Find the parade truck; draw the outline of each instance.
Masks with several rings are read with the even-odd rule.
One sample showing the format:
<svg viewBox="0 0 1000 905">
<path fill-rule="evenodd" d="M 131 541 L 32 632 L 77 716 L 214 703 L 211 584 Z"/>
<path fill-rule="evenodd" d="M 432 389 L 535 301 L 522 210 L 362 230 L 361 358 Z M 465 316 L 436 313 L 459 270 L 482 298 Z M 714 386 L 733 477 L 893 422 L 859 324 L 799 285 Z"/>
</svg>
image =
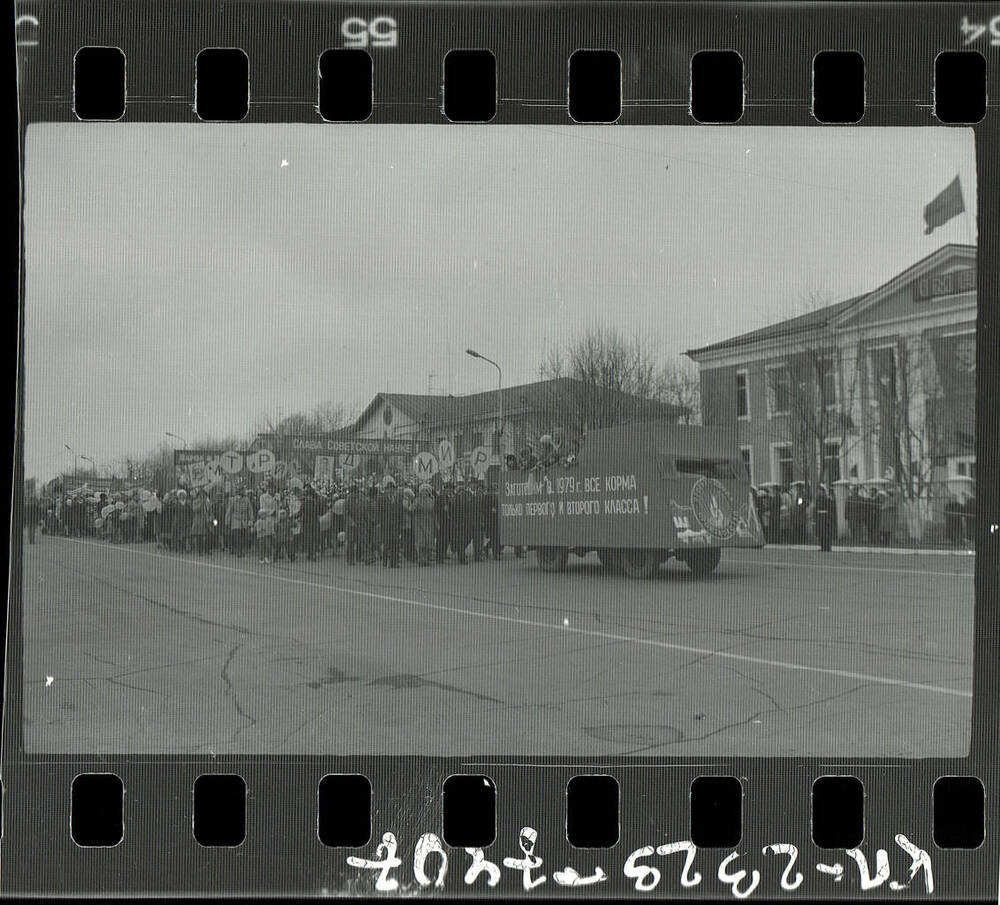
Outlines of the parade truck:
<svg viewBox="0 0 1000 905">
<path fill-rule="evenodd" d="M 594 551 L 605 568 L 636 578 L 651 578 L 669 557 L 684 562 L 695 575 L 705 578 L 716 569 L 724 547 L 762 548 L 764 541 L 748 477 L 733 435 L 723 429 L 662 422 L 649 422 L 588 431 L 572 455 L 525 470 L 506 469 L 500 476 L 501 543 L 535 550 L 540 568 L 546 571 L 564 571 L 571 553 L 582 557 Z"/>
</svg>

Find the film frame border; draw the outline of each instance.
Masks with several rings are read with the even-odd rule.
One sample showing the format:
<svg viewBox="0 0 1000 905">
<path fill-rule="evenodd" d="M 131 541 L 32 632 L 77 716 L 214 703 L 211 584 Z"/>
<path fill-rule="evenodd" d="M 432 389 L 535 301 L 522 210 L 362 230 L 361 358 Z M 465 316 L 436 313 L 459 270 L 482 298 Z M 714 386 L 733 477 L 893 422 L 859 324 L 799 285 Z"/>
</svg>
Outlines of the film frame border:
<svg viewBox="0 0 1000 905">
<path fill-rule="evenodd" d="M 572 766 L 510 758 L 274 757 L 25 756 L 21 742 L 20 544 L 12 545 L 4 757 L 3 890 L 18 894 L 37 889 L 37 862 L 26 854 L 46 850 L 48 863 L 60 865 L 59 887 L 79 892 L 167 891 L 311 893 L 352 888 L 345 854 L 371 858 L 383 832 L 394 832 L 399 841 L 400 883 L 412 882 L 409 864 L 418 835 L 441 832 L 440 791 L 452 773 L 483 772 L 497 784 L 497 838 L 487 857 L 516 856 L 519 827 L 533 825 L 547 874 L 571 864 L 583 875 L 600 863 L 609 876 L 601 895 L 640 895 L 620 868 L 628 851 L 687 837 L 689 783 L 699 775 L 731 775 L 743 778 L 743 838 L 731 870 L 761 866 L 754 852 L 771 842 L 796 844 L 804 880 L 794 891 L 781 888 L 775 867 L 754 895 L 839 898 L 907 896 L 922 888 L 890 891 L 889 883 L 864 892 L 849 861 L 844 883 L 816 874 L 812 862 L 844 860 L 842 851 L 816 850 L 810 838 L 808 802 L 812 781 L 820 775 L 850 773 L 863 781 L 868 802 L 864 845 L 874 873 L 875 847 L 892 850 L 894 835 L 902 831 L 931 853 L 938 897 L 993 898 L 997 889 L 998 741 L 995 731 L 1000 665 L 990 644 L 999 631 L 990 596 L 998 586 L 997 412 L 979 403 L 997 383 L 997 285 L 1000 138 L 994 101 L 974 130 L 978 162 L 977 458 L 979 462 L 973 721 L 969 758 L 907 761 L 874 757 L 863 764 L 832 758 L 657 758 L 654 763 L 601 757 Z M 19 28 L 31 16 L 37 23 L 17 45 L 23 161 L 25 124 L 76 120 L 72 108 L 72 60 L 80 46 L 118 46 L 126 53 L 131 91 L 121 122 L 195 122 L 193 68 L 199 49 L 240 46 L 250 58 L 251 101 L 244 123 L 299 122 L 330 128 L 316 112 L 316 63 L 322 51 L 341 45 L 345 16 L 392 16 L 399 32 L 396 48 L 372 49 L 375 89 L 371 123 L 448 123 L 442 112 L 441 61 L 451 48 L 490 48 L 497 58 L 498 111 L 489 124 L 571 124 L 565 101 L 567 59 L 579 47 L 614 49 L 622 58 L 622 125 L 693 125 L 683 72 L 698 49 L 735 48 L 744 60 L 746 103 L 738 125 L 819 125 L 811 113 L 810 60 L 819 49 L 858 49 L 865 58 L 867 100 L 860 127 L 939 125 L 933 114 L 933 61 L 938 51 L 965 49 L 962 16 L 988 21 L 1000 11 L 989 4 L 921 4 L 919 20 L 908 6 L 781 6 L 678 3 L 515 4 L 417 3 L 235 3 L 211 9 L 194 1 L 152 4 L 138 16 L 132 3 L 106 1 L 72 7 L 37 1 L 18 4 Z M 238 772 L 249 786 L 247 838 L 238 850 L 203 849 L 190 835 L 190 789 L 202 772 Z M 314 834 L 317 783 L 327 773 L 364 773 L 372 783 L 372 840 L 357 850 L 325 849 Z M 590 771 L 620 778 L 621 839 L 611 850 L 572 850 L 565 837 L 565 787 L 571 776 Z M 89 771 L 117 773 L 126 785 L 124 842 L 112 849 L 78 848 L 67 831 L 73 776 Z M 933 781 L 944 775 L 976 775 L 986 784 L 986 842 L 977 850 L 940 850 L 932 844 Z M 715 871 L 726 851 L 702 850 L 696 866 L 705 879 L 689 895 L 731 897 Z M 469 861 L 453 849 L 445 894 L 474 894 L 487 887 L 465 885 L 458 873 Z M 679 864 L 648 858 L 664 873 L 658 894 L 682 894 Z M 17 446 L 12 488 L 22 487 L 23 384 L 18 379 Z M 981 43 L 991 86 L 1000 84 L 1000 49 Z M 522 892 L 516 873 L 499 887 L 507 895 Z M 551 880 L 535 894 L 574 893 Z M 353 888 L 359 896 L 374 895 L 373 878 Z M 910 859 L 892 854 L 893 880 Z M 173 34 L 171 54 L 162 54 L 163 34 Z M 22 318 L 17 359 L 23 356 Z"/>
</svg>

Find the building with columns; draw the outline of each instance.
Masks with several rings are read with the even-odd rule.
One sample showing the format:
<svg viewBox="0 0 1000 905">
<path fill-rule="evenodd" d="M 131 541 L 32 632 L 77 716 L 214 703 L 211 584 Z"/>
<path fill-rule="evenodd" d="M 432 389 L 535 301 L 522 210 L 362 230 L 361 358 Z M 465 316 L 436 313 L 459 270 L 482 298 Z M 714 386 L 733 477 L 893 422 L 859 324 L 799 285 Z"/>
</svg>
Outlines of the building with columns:
<svg viewBox="0 0 1000 905">
<path fill-rule="evenodd" d="M 975 478 L 975 330 L 977 311 L 975 246 L 950 244 L 940 247 L 881 286 L 863 294 L 685 353 L 699 365 L 704 424 L 736 425 L 744 462 L 754 484 L 856 480 L 863 483 L 884 478 L 895 484 L 906 499 L 934 497 L 934 487 Z"/>
</svg>

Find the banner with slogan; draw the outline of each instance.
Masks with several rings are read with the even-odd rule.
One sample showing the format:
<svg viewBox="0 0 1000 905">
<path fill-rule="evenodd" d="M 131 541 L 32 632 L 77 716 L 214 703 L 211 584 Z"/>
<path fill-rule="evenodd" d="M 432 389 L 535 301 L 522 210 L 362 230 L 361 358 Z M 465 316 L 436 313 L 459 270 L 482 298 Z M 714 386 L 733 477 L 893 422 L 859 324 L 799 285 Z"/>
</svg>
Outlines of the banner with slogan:
<svg viewBox="0 0 1000 905">
<path fill-rule="evenodd" d="M 292 436 L 284 439 L 285 444 L 292 454 L 306 452 L 310 452 L 314 455 L 328 455 L 351 454 L 413 457 L 418 443 L 413 439 L 368 438 L 350 438 L 341 436 L 319 437 Z"/>
<path fill-rule="evenodd" d="M 397 457 L 409 459 L 416 453 L 418 445 L 415 439 L 366 438 L 345 436 L 342 432 L 311 434 L 263 434 L 261 438 L 277 456 L 276 477 L 289 479 L 295 477 L 310 481 L 315 477 L 335 477 L 339 471 L 341 475 L 361 472 L 369 461 L 375 457 Z"/>
</svg>

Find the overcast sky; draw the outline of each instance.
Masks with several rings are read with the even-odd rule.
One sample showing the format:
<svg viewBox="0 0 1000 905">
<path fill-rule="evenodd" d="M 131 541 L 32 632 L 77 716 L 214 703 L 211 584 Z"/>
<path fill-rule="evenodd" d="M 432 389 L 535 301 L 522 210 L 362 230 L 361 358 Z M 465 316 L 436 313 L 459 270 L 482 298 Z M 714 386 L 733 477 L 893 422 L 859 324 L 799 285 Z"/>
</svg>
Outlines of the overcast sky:
<svg viewBox="0 0 1000 905">
<path fill-rule="evenodd" d="M 193 442 L 209 434 L 251 434 L 261 414 L 305 410 L 329 398 L 359 409 L 379 391 L 472 392 L 495 387 L 495 371 L 463 354 L 471 346 L 502 363 L 506 385 L 533 380 L 546 349 L 597 323 L 648 333 L 667 357 L 800 312 L 810 294 L 834 301 L 875 287 L 944 243 L 975 241 L 976 178 L 972 131 L 952 128 L 535 127 L 98 124 L 32 124 L 27 131 L 25 210 L 26 286 L 26 475 L 45 479 L 73 464 L 65 444 L 101 463 L 150 450 L 170 431 Z M 959 217 L 925 237 L 921 210 L 958 172 L 971 217 Z"/>
</svg>

